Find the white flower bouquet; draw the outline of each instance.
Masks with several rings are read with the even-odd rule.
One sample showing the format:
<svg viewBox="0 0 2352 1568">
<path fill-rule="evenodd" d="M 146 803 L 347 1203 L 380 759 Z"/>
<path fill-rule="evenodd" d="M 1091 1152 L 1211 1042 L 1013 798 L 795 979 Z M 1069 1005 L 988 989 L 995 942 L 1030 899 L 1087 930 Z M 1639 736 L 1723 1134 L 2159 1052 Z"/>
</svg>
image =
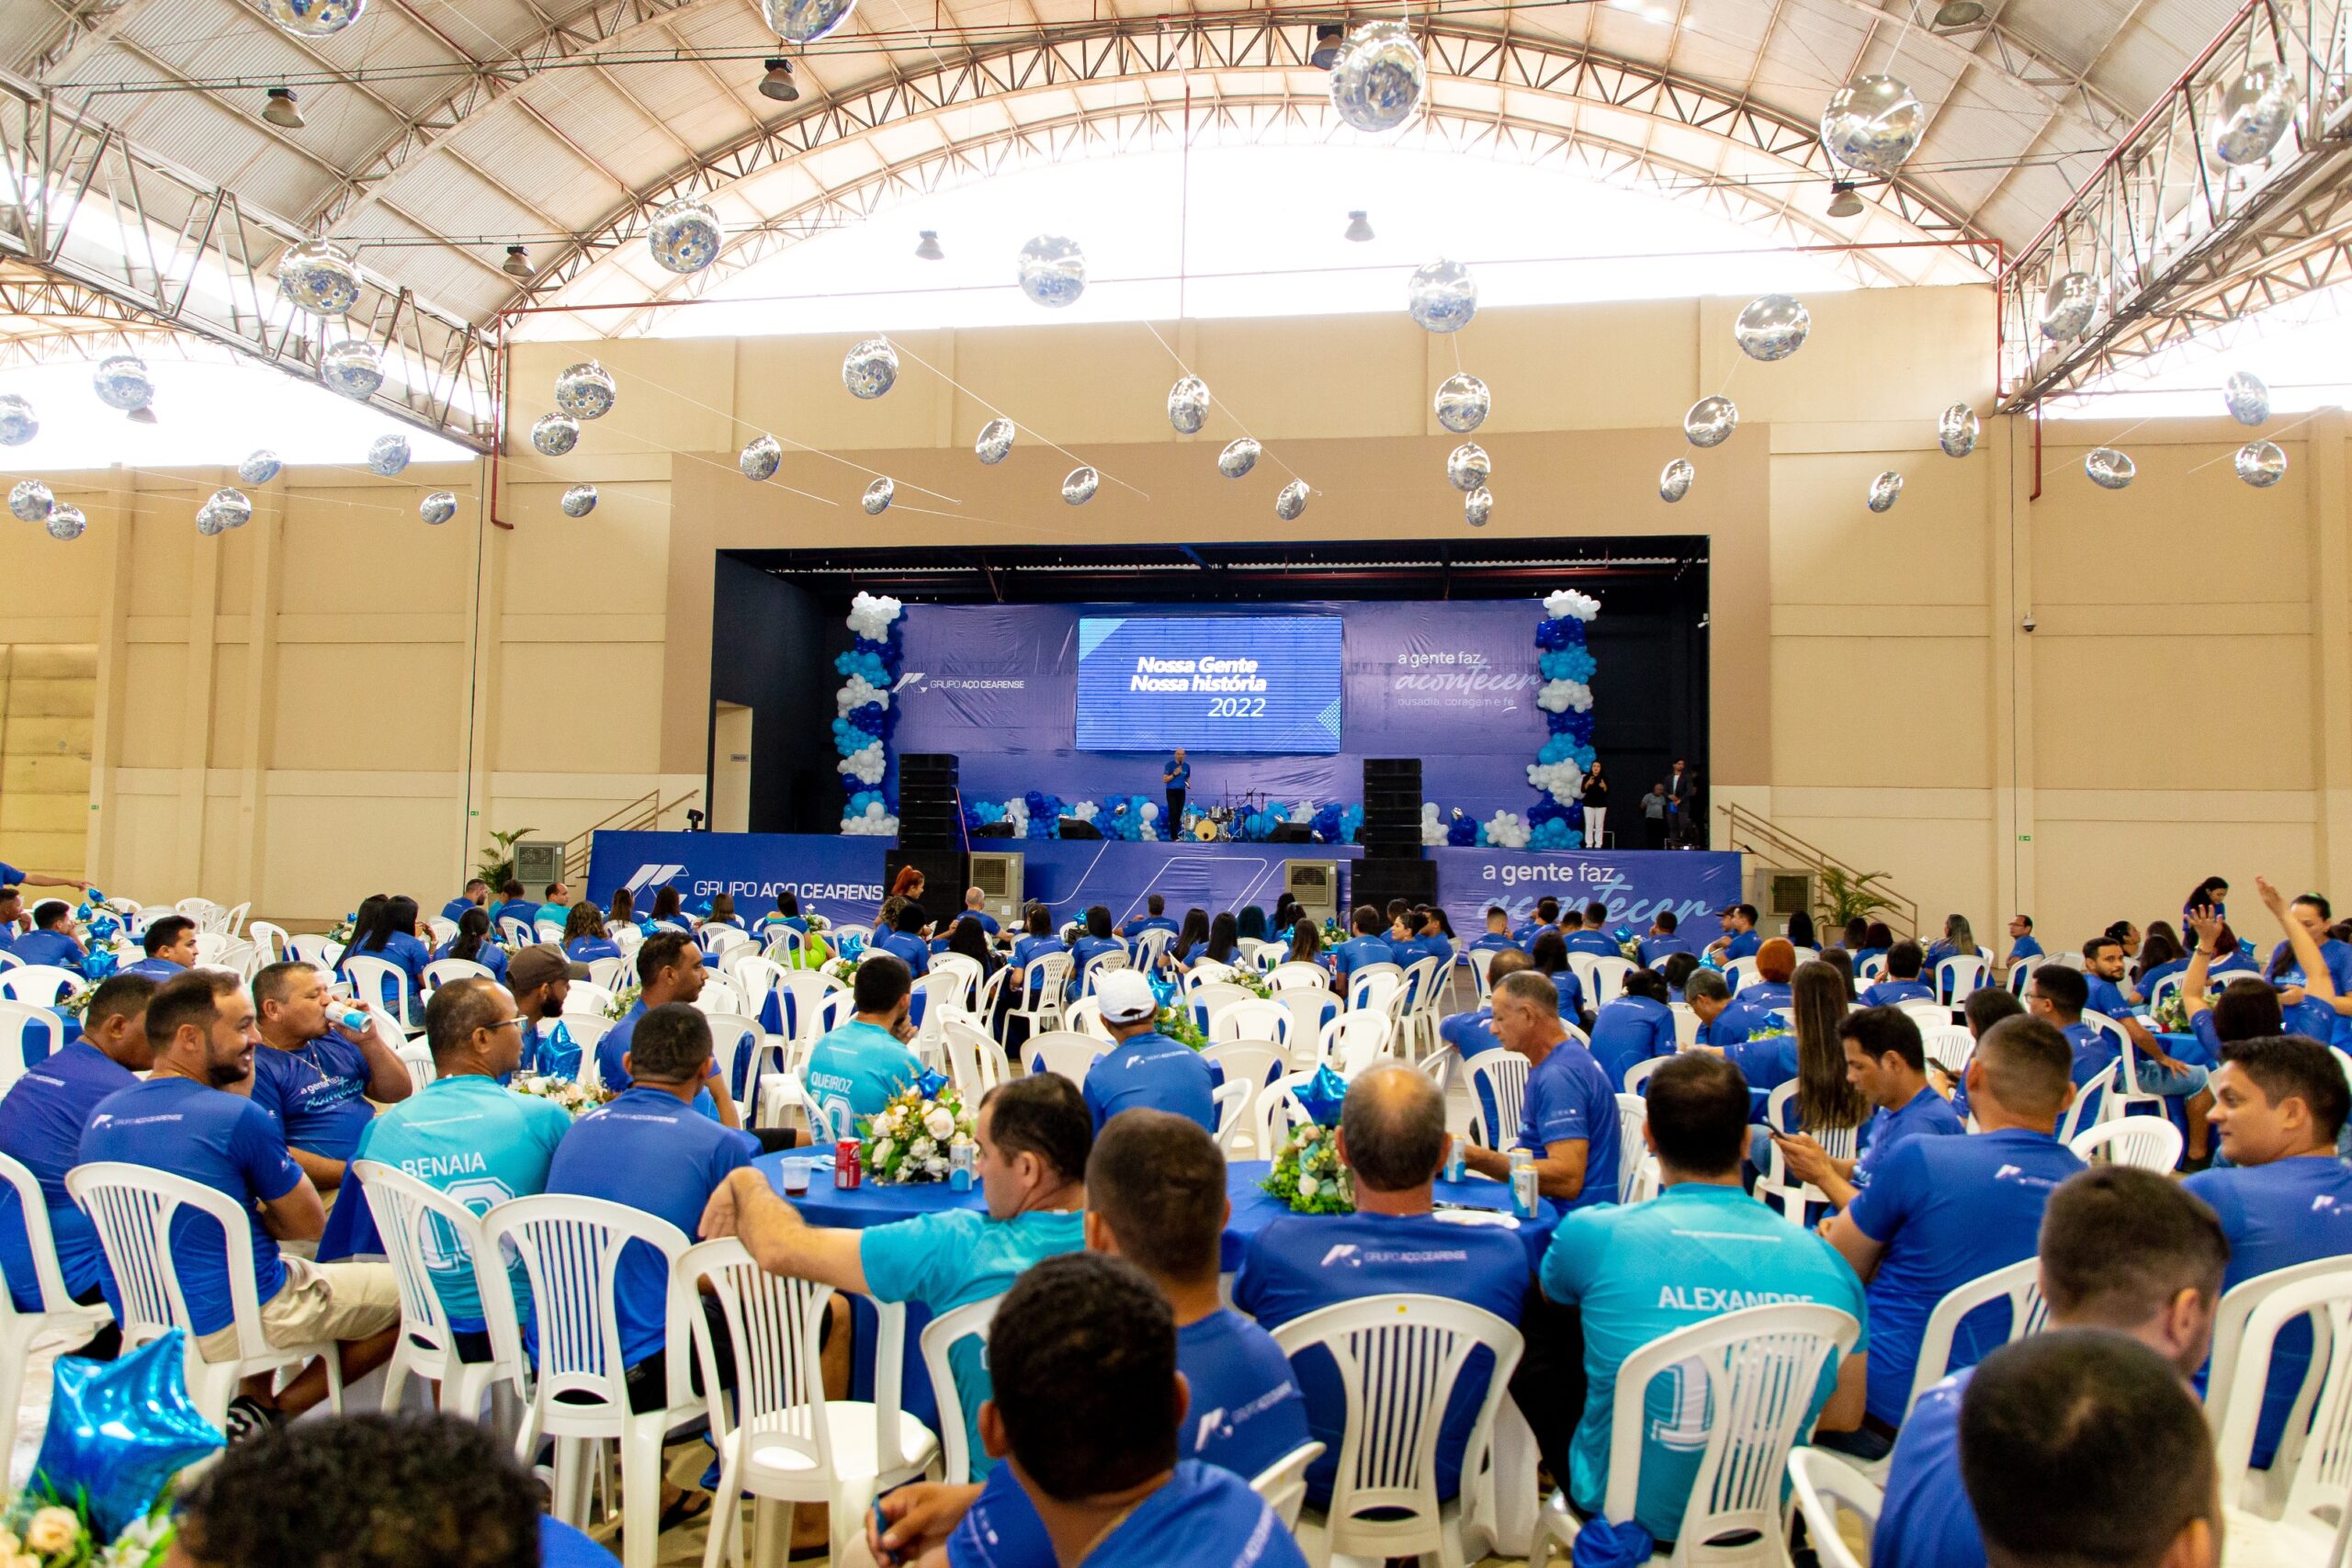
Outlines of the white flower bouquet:
<svg viewBox="0 0 2352 1568">
<path fill-rule="evenodd" d="M 642 987 L 641 982 L 632 982 L 618 988 L 615 993 L 612 1001 L 605 1008 L 605 1016 L 616 1021 L 625 1018 L 640 998 Z"/>
<path fill-rule="evenodd" d="M 1311 1123 L 1296 1129 L 1273 1163 L 1261 1188 L 1286 1203 L 1293 1212 L 1304 1213 L 1349 1213 L 1354 1212 L 1351 1174 L 1339 1160 L 1335 1129 Z"/>
<path fill-rule="evenodd" d="M 848 957 L 837 956 L 820 964 L 820 972 L 847 984 L 854 984 L 857 961 Z"/>
<path fill-rule="evenodd" d="M 526 1073 L 515 1075 L 508 1086 L 511 1091 L 525 1096 L 550 1100 L 576 1117 L 606 1102 L 611 1097 L 601 1089 L 592 1089 L 571 1077 Z"/>
<path fill-rule="evenodd" d="M 91 1515 L 86 1499 L 70 1505 L 46 1487 L 38 1486 L 18 1496 L 0 1516 L 0 1562 L 11 1568 L 158 1568 L 169 1552 L 175 1525 L 165 1503 L 145 1517 L 133 1521 L 109 1542 Z"/>
<path fill-rule="evenodd" d="M 867 1177 L 875 1182 L 896 1185 L 945 1180 L 951 1172 L 955 1146 L 975 1144 L 976 1119 L 953 1084 L 940 1084 L 928 1098 L 920 1087 L 909 1089 L 888 1101 L 881 1111 L 861 1122 L 859 1160 Z"/>
</svg>

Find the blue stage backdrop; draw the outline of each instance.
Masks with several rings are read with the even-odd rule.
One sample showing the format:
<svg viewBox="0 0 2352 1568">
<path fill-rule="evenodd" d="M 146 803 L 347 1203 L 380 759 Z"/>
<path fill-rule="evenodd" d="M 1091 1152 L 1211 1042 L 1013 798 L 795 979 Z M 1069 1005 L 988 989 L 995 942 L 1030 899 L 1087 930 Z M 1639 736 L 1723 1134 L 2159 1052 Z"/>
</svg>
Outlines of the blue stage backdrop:
<svg viewBox="0 0 2352 1568">
<path fill-rule="evenodd" d="M 1499 810 L 1525 811 L 1531 793 L 1524 770 L 1546 739 L 1532 631 L 1544 613 L 1533 600 L 1264 604 L 1201 610 L 1201 617 L 1341 617 L 1337 749 L 1314 712 L 1324 754 L 1248 755 L 1211 751 L 1205 739 L 1193 757 L 1192 802 L 1205 806 L 1250 790 L 1286 803 L 1360 803 L 1364 757 L 1421 757 L 1426 798 L 1486 818 Z M 966 802 L 1000 801 L 1035 790 L 1076 801 L 1134 793 L 1159 799 L 1163 752 L 1078 750 L 1081 620 L 1167 616 L 1166 605 L 908 605 L 896 750 L 957 754 Z"/>
<path fill-rule="evenodd" d="M 774 908 L 778 889 L 792 888 L 803 907 L 836 923 L 870 921 L 882 900 L 885 840 L 845 836 L 607 831 L 594 835 L 587 897 L 606 907 L 616 888 L 628 886 L 644 909 L 654 887 L 675 884 L 690 907 L 722 891 L 733 895 L 740 913 L 752 920 Z M 1598 898 L 1609 905 L 1611 923 L 1641 931 L 1661 908 L 1672 909 L 1695 949 L 1720 933 L 1714 911 L 1740 897 L 1739 855 L 1722 852 L 1555 852 L 1442 848 L 1426 852 L 1436 862 L 1441 899 L 1464 942 L 1482 931 L 1486 906 L 1498 900 L 1520 920 L 1545 894 L 1580 905 Z M 1214 911 L 1257 903 L 1271 910 L 1282 888 L 1281 863 L 1290 858 L 1355 861 L 1362 852 L 1353 847 L 1024 840 L 1026 897 L 1047 902 L 1059 920 L 1102 902 L 1122 921 L 1141 910 L 1147 894 L 1159 892 L 1174 912 L 1197 905 Z M 933 912 L 943 915 L 960 903 L 960 889 L 933 897 Z"/>
</svg>

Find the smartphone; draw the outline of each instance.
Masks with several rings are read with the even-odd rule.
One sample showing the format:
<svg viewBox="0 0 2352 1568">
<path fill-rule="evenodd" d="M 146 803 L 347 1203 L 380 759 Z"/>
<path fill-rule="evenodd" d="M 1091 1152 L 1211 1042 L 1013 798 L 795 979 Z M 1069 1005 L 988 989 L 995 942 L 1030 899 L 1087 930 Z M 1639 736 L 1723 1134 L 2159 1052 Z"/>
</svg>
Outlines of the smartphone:
<svg viewBox="0 0 2352 1568">
<path fill-rule="evenodd" d="M 880 1568 L 899 1568 L 901 1559 L 880 1545 L 888 1523 L 884 1515 L 878 1497 L 871 1506 L 870 1516 L 876 1543 L 876 1557 Z"/>
</svg>

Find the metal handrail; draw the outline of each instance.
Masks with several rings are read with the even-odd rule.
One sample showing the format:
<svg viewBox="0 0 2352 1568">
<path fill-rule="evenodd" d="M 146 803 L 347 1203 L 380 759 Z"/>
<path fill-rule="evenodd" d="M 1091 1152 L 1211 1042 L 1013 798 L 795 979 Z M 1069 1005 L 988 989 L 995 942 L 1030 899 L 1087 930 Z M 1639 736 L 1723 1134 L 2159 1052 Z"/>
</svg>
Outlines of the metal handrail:
<svg viewBox="0 0 2352 1568">
<path fill-rule="evenodd" d="M 593 837 L 599 830 L 628 831 L 658 829 L 662 818 L 698 797 L 700 790 L 690 790 L 666 804 L 662 803 L 658 788 L 621 807 L 564 842 L 564 863 L 566 881 L 580 881 L 586 876 Z"/>
<path fill-rule="evenodd" d="M 1726 819 L 1728 847 L 1780 856 L 1797 862 L 1816 874 L 1833 868 L 1855 882 L 1868 882 L 1873 892 L 1890 900 L 1887 923 L 1904 936 L 1916 937 L 1919 930 L 1918 905 L 1879 880 L 1881 874 L 1862 872 L 1736 803 L 1722 803 L 1717 807 Z"/>
</svg>

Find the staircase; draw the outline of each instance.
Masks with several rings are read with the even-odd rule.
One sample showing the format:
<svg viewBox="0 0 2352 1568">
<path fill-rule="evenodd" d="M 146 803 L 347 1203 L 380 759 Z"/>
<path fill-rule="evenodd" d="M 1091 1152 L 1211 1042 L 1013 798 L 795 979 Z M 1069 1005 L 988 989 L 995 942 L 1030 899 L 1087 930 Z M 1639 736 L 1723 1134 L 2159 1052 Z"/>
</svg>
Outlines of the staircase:
<svg viewBox="0 0 2352 1568">
<path fill-rule="evenodd" d="M 1920 927 L 1917 905 L 1888 886 L 1882 874 L 1863 873 L 1736 803 L 1717 806 L 1724 823 L 1724 847 L 1763 858 L 1773 865 L 1814 872 L 1818 889 L 1825 874 L 1834 870 L 1850 884 L 1864 886 L 1874 895 L 1888 900 L 1891 906 L 1875 913 L 1900 938 L 1917 938 Z M 1838 931 L 1825 929 L 1820 933 L 1824 942 L 1837 941 Z"/>
<path fill-rule="evenodd" d="M 599 830 L 624 831 L 661 829 L 663 819 L 699 799 L 700 790 L 690 790 L 665 804 L 662 802 L 658 789 L 626 805 L 564 842 L 564 879 L 577 888 L 583 888 L 588 869 L 593 835 Z"/>
</svg>

